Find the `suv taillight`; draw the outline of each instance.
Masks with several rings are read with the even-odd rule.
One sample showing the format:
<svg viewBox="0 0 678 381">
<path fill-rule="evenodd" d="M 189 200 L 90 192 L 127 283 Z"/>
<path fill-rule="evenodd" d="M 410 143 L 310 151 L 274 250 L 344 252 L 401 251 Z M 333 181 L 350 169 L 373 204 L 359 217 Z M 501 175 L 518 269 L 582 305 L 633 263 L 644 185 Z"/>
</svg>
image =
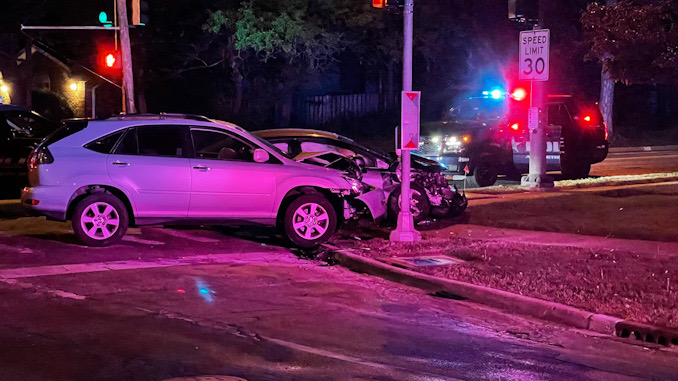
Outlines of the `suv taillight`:
<svg viewBox="0 0 678 381">
<path fill-rule="evenodd" d="M 45 164 L 50 164 L 54 162 L 54 159 L 47 147 L 39 147 L 34 150 L 30 153 L 28 160 L 28 165 L 29 169 L 35 169 L 38 165 Z"/>
</svg>

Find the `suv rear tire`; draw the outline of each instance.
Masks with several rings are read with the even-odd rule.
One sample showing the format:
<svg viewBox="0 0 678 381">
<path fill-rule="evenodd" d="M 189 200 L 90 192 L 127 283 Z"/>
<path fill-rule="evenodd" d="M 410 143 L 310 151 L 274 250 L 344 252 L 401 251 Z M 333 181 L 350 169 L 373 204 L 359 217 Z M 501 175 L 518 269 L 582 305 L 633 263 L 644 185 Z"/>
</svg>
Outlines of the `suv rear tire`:
<svg viewBox="0 0 678 381">
<path fill-rule="evenodd" d="M 295 245 L 302 248 L 313 248 L 327 241 L 336 230 L 338 222 L 336 212 L 330 201 L 321 195 L 313 194 L 306 194 L 298 197 L 291 202 L 285 211 L 283 219 L 283 224 L 285 233 L 289 240 Z"/>
<path fill-rule="evenodd" d="M 82 199 L 75 207 L 72 220 L 72 227 L 75 235 L 82 243 L 88 246 L 99 247 L 107 246 L 120 241 L 125 234 L 128 227 L 129 221 L 128 211 L 123 203 L 116 197 L 109 193 L 94 193 Z"/>
</svg>

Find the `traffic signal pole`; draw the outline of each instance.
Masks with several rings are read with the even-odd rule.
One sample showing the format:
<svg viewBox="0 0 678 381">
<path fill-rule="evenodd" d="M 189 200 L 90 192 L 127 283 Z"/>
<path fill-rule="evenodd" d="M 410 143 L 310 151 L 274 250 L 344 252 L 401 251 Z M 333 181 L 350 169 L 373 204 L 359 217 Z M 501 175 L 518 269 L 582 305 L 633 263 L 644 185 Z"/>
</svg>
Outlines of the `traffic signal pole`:
<svg viewBox="0 0 678 381">
<path fill-rule="evenodd" d="M 411 242 L 421 240 L 421 234 L 415 230 L 413 219 L 410 208 L 411 201 L 410 196 L 411 158 L 410 149 L 403 148 L 401 143 L 401 162 L 402 166 L 401 177 L 401 192 L 400 211 L 398 215 L 396 229 L 390 233 L 390 240 L 396 242 Z M 412 91 L 412 58 L 413 36 L 413 11 L 414 7 L 413 0 L 405 0 L 403 11 L 403 34 L 404 38 L 403 49 L 403 91 Z M 415 144 L 419 144 L 418 140 Z"/>
<path fill-rule="evenodd" d="M 136 113 L 136 108 L 134 98 L 134 89 L 133 70 L 131 48 L 129 33 L 129 26 L 127 12 L 127 4 L 126 0 L 117 0 L 117 13 L 119 25 L 122 63 L 122 84 L 124 103 L 123 105 L 125 113 Z"/>
</svg>

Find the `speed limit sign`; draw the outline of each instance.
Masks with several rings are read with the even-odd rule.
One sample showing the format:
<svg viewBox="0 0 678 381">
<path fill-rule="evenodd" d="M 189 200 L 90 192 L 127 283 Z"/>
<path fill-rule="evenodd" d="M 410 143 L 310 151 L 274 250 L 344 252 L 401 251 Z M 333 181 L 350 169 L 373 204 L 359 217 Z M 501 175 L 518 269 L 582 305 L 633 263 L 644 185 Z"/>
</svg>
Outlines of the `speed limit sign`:
<svg viewBox="0 0 678 381">
<path fill-rule="evenodd" d="M 539 30 L 520 31 L 519 76 L 519 80 L 538 81 L 545 81 L 549 79 L 549 56 L 550 34 L 548 29 L 543 29 Z"/>
</svg>

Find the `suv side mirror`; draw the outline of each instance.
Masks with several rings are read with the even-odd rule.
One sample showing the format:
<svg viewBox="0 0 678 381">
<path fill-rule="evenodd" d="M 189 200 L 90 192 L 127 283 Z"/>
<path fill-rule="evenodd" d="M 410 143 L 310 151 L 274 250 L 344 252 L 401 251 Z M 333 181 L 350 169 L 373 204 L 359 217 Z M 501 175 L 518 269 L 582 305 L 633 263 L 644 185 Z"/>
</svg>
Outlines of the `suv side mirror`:
<svg viewBox="0 0 678 381">
<path fill-rule="evenodd" d="M 254 150 L 254 161 L 258 163 L 263 163 L 268 161 L 270 156 L 268 152 L 263 149 L 259 148 L 258 148 Z"/>
</svg>

